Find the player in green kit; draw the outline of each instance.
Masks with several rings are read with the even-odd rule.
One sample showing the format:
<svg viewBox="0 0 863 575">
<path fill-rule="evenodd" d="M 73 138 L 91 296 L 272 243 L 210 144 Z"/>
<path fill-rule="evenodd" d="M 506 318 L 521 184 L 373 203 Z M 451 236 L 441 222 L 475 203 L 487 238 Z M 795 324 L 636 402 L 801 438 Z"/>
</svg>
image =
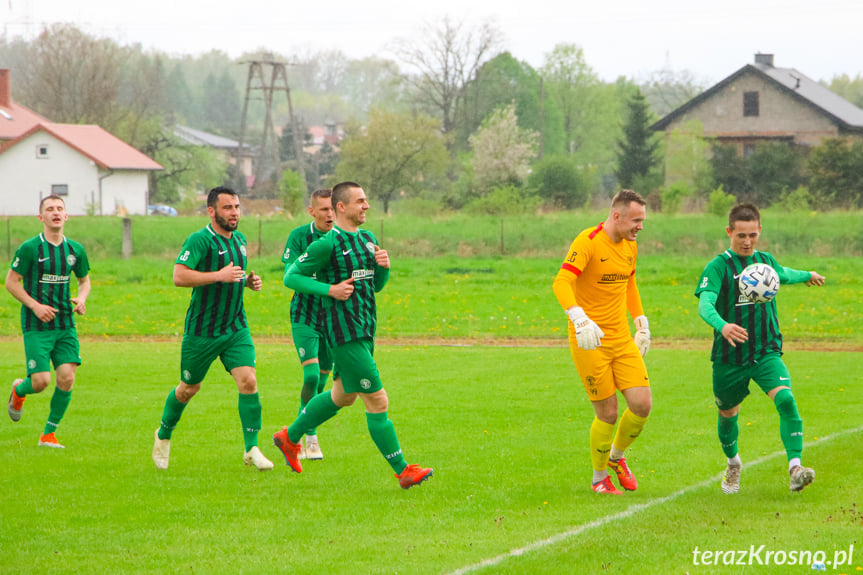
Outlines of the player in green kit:
<svg viewBox="0 0 863 575">
<path fill-rule="evenodd" d="M 51 381 L 50 366 L 53 362 L 56 373 L 56 385 L 50 404 L 49 416 L 39 441 L 39 446 L 63 448 L 54 434 L 69 405 L 77 367 L 81 364 L 78 339 L 74 321 L 74 313 L 84 315 L 90 290 L 89 263 L 84 247 L 64 236 L 64 226 L 68 218 L 63 197 L 51 195 L 41 199 L 38 217 L 44 227 L 41 234 L 24 242 L 17 250 L 5 282 L 6 289 L 22 304 L 21 321 L 26 359 L 26 378 L 13 381 L 7 409 L 10 418 L 16 422 L 20 420 L 23 404 L 27 395 L 43 391 Z M 73 272 L 77 279 L 77 297 L 71 297 L 70 279 Z"/>
<path fill-rule="evenodd" d="M 753 304 L 739 293 L 738 279 L 743 269 L 753 263 L 766 263 L 775 269 L 782 284 L 805 283 L 809 286 L 822 286 L 826 278 L 813 271 L 800 271 L 781 266 L 770 254 L 755 249 L 761 230 L 760 212 L 754 204 L 740 204 L 731 209 L 727 231 L 731 248 L 712 260 L 701 275 L 695 294 L 699 299 L 699 314 L 714 330 L 714 341 L 711 357 L 713 364 L 713 389 L 718 412 L 718 433 L 720 442 L 727 459 L 727 467 L 721 488 L 724 493 L 738 493 L 742 463 L 738 451 L 738 416 L 741 403 L 749 393 L 749 383 L 752 379 L 774 403 L 780 417 L 780 435 L 787 454 L 791 491 L 800 491 L 814 480 L 815 471 L 801 465 L 803 442 L 802 423 L 791 387 L 791 378 L 782 358 L 782 337 L 779 327 L 775 298 L 766 303 Z"/>
<path fill-rule="evenodd" d="M 300 413 L 312 397 L 324 391 L 332 365 L 331 354 L 326 340 L 322 301 L 319 296 L 299 292 L 295 292 L 292 298 L 290 311 L 292 338 L 303 370 L 303 383 L 301 393 Z M 308 210 L 314 221 L 297 227 L 290 233 L 282 259 L 286 272 L 297 258 L 304 253 L 312 242 L 322 237 L 334 227 L 334 212 L 331 199 L 332 191 L 327 189 L 313 191 Z M 299 455 L 298 459 L 322 460 L 323 456 L 318 440 L 316 428 L 306 430 L 306 442 Z"/>
<path fill-rule="evenodd" d="M 365 405 L 368 430 L 373 441 L 395 472 L 401 487 L 407 489 L 432 477 L 432 469 L 406 463 L 392 423 L 387 417 L 388 401 L 373 355 L 376 324 L 376 304 L 375 293 L 383 289 L 389 278 L 390 261 L 386 251 L 379 248 L 374 234 L 358 227 L 366 221 L 366 211 L 369 207 L 365 193 L 357 183 L 343 182 L 333 187 L 332 200 L 336 221 L 334 229 L 311 245 L 286 272 L 284 282 L 291 289 L 320 296 L 324 304 L 327 334 L 331 345 L 335 368 L 332 390 L 313 397 L 290 427 L 285 427 L 274 435 L 274 444 L 280 448 L 292 469 L 298 473 L 303 470 L 298 458 L 301 438 L 308 428 L 316 427 L 336 415 L 341 408 L 352 405 L 359 396 Z"/>
<path fill-rule="evenodd" d="M 262 471 L 272 469 L 273 465 L 261 452 L 257 444 L 258 434 L 261 427 L 261 410 L 255 370 L 255 350 L 247 323 L 243 303 L 244 286 L 260 292 L 263 280 L 252 271 L 247 275 L 245 271 L 247 263 L 246 238 L 237 229 L 240 216 L 240 204 L 236 193 L 231 188 L 217 187 L 209 191 L 207 203 L 211 223 L 187 238 L 175 263 L 173 279 L 176 286 L 193 288 L 190 304 L 186 315 L 181 354 L 181 376 L 179 385 L 168 394 L 159 427 L 156 431 L 152 456 L 157 469 L 168 468 L 171 437 L 186 405 L 199 390 L 209 367 L 217 357 L 236 382 L 239 391 L 238 406 L 245 446 L 244 462 Z"/>
</svg>

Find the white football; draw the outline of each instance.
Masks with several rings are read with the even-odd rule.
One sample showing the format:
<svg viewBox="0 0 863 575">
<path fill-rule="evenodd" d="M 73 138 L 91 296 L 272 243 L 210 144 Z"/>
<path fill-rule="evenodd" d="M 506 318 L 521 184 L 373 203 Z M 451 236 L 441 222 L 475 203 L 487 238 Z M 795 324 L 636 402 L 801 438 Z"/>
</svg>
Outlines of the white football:
<svg viewBox="0 0 863 575">
<path fill-rule="evenodd" d="M 748 266 L 742 271 L 739 277 L 739 291 L 742 296 L 749 301 L 755 303 L 765 303 L 770 301 L 774 298 L 778 291 L 780 286 L 780 280 L 775 270 L 767 264 L 761 263 L 756 263 Z"/>
</svg>

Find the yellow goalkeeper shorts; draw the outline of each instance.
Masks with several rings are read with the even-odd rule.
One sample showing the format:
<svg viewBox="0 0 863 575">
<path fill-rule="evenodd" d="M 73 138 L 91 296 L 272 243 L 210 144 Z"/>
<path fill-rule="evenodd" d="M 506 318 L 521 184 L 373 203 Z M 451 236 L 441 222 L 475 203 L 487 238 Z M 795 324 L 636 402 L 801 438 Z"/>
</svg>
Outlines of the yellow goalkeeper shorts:
<svg viewBox="0 0 863 575">
<path fill-rule="evenodd" d="M 608 345 L 603 340 L 603 345 L 591 351 L 586 351 L 579 348 L 573 336 L 570 340 L 570 349 L 574 364 L 591 401 L 605 400 L 615 394 L 616 390 L 622 390 L 634 387 L 649 387 L 649 379 L 644 361 L 632 338 L 627 338 L 624 342 Z"/>
</svg>

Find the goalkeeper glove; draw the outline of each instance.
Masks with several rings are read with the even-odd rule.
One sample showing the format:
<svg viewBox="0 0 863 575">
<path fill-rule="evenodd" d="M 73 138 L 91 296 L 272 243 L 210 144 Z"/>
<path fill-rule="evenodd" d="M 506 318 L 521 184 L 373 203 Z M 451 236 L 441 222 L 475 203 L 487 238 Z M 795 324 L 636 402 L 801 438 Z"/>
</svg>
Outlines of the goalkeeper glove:
<svg viewBox="0 0 863 575">
<path fill-rule="evenodd" d="M 651 337 L 649 329 L 648 319 L 643 315 L 634 318 L 634 323 L 636 328 L 636 332 L 634 337 L 634 341 L 643 358 L 646 356 L 649 350 L 650 346 Z"/>
<path fill-rule="evenodd" d="M 594 350 L 597 346 L 601 346 L 601 338 L 604 337 L 604 333 L 597 324 L 588 318 L 581 307 L 575 306 L 566 310 L 566 314 L 575 327 L 576 336 L 578 347 L 584 350 Z"/>
</svg>

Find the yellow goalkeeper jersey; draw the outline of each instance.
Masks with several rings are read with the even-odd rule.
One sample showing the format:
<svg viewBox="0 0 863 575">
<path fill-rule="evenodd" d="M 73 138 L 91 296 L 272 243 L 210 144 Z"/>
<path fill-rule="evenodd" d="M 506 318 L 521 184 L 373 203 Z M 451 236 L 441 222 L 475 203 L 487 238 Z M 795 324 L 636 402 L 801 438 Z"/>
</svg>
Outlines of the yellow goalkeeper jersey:
<svg viewBox="0 0 863 575">
<path fill-rule="evenodd" d="M 571 244 L 569 251 L 553 283 L 553 291 L 564 310 L 577 305 L 583 308 L 587 316 L 599 325 L 605 335 L 602 340 L 610 342 L 631 338 L 626 316 L 627 308 L 633 318 L 644 314 L 635 279 L 637 255 L 637 243 L 629 240 L 622 240 L 615 244 L 604 230 L 602 224 L 582 231 Z M 574 328 L 570 322 L 570 335 L 574 337 Z"/>
</svg>

